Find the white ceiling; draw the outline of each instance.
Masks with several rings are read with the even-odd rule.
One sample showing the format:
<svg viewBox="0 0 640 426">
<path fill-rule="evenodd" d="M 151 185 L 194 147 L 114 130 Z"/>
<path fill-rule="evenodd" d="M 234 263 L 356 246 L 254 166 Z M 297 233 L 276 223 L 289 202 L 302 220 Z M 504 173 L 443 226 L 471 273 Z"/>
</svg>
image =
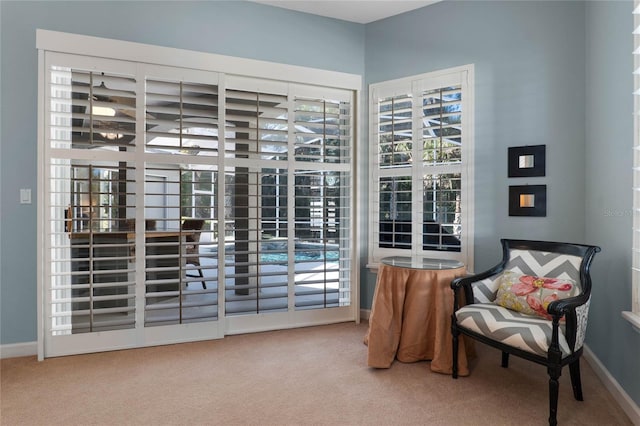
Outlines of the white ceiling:
<svg viewBox="0 0 640 426">
<path fill-rule="evenodd" d="M 274 0 L 268 1 L 258 0 L 254 0 L 254 2 L 288 9 L 312 14 L 364 24 L 382 19 L 416 9 L 438 2 L 439 0 L 324 0 Z"/>
</svg>

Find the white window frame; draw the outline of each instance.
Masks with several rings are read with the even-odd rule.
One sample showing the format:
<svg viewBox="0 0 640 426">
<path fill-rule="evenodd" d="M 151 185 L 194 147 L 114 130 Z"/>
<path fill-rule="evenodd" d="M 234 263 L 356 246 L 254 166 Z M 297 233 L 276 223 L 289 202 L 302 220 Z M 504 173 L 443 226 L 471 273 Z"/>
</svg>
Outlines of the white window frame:
<svg viewBox="0 0 640 426">
<path fill-rule="evenodd" d="M 622 316 L 627 320 L 640 332 L 640 154 L 640 38 L 640 0 L 635 0 L 634 4 L 633 19 L 634 23 L 633 32 L 633 64 L 634 100 L 633 123 L 634 130 L 633 181 L 633 226 L 632 230 L 633 234 L 632 245 L 632 302 L 631 311 L 623 311 Z"/>
<path fill-rule="evenodd" d="M 474 64 L 466 65 L 422 74 L 414 76 L 371 84 L 369 88 L 369 114 L 370 168 L 369 231 L 369 248 L 368 267 L 373 270 L 377 270 L 381 259 L 387 256 L 422 256 L 435 258 L 459 260 L 465 264 L 467 271 L 474 271 L 473 239 L 474 231 L 474 188 L 473 184 L 474 160 Z M 462 86 L 462 133 L 464 141 L 462 149 L 462 163 L 454 168 L 461 173 L 462 211 L 462 243 L 461 252 L 428 250 L 422 250 L 422 244 L 413 244 L 411 250 L 392 248 L 381 248 L 377 246 L 379 201 L 378 186 L 380 175 L 378 167 L 378 135 L 377 104 L 379 98 L 415 92 L 423 88 L 445 87 L 455 81 Z M 418 168 L 414 168 L 412 176 L 414 199 L 422 192 L 416 188 L 422 188 L 422 176 L 415 172 Z M 422 203 L 414 203 L 412 215 L 422 217 Z M 444 173 L 448 173 L 449 166 L 434 166 Z M 422 132 L 414 128 L 414 145 L 418 144 L 416 138 Z"/>
</svg>

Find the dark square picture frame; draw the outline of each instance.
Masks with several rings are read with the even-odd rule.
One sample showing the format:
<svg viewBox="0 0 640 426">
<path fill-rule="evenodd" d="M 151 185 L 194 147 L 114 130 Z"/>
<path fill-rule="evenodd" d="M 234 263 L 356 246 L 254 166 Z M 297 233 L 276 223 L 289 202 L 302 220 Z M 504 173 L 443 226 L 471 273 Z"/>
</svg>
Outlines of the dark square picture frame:
<svg viewBox="0 0 640 426">
<path fill-rule="evenodd" d="M 509 186 L 509 216 L 523 216 L 546 217 L 546 185 L 519 185 L 515 186 Z"/>
<path fill-rule="evenodd" d="M 508 147 L 508 177 L 532 177 L 545 176 L 546 170 L 546 157 L 545 153 L 546 149 L 546 145 L 536 145 L 532 146 Z"/>
</svg>

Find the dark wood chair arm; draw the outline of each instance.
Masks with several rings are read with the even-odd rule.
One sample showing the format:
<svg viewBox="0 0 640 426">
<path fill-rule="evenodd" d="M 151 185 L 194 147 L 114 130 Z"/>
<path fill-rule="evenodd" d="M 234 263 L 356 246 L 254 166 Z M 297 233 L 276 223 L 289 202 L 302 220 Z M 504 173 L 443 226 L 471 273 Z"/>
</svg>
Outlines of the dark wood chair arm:
<svg viewBox="0 0 640 426">
<path fill-rule="evenodd" d="M 584 293 L 579 295 L 561 300 L 557 300 L 550 303 L 547 308 L 547 312 L 551 315 L 560 317 L 566 314 L 570 311 L 574 310 L 578 307 L 584 305 L 589 300 L 589 295 Z"/>
</svg>

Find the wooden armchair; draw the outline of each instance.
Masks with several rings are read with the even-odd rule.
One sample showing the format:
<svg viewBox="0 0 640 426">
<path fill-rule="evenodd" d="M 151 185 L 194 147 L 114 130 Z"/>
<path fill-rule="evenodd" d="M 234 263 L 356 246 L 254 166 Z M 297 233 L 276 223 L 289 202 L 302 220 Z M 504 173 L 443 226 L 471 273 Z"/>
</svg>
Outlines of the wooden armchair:
<svg viewBox="0 0 640 426">
<path fill-rule="evenodd" d="M 458 341 L 461 334 L 502 350 L 502 367 L 508 367 L 509 354 L 546 366 L 549 376 L 549 425 L 556 425 L 559 379 L 563 367 L 568 364 L 575 400 L 583 401 L 580 375 L 579 360 L 583 350 L 591 292 L 590 266 L 594 256 L 601 249 L 596 246 L 551 242 L 502 239 L 503 259 L 499 264 L 481 274 L 453 279 L 451 286 L 457 297 L 462 290 L 465 303 L 461 308 L 455 296 L 452 318 L 453 352 L 453 379 L 458 377 Z"/>
</svg>

